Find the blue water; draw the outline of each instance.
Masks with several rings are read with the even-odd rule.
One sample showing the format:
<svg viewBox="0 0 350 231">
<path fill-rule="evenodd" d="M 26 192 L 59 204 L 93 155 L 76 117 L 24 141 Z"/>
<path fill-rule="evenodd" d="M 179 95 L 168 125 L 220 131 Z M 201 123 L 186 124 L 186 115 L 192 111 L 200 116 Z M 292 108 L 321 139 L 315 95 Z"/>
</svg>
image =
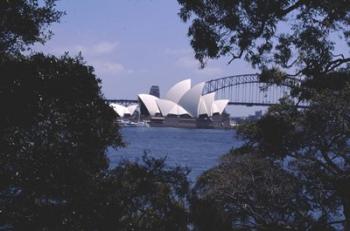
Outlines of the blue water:
<svg viewBox="0 0 350 231">
<path fill-rule="evenodd" d="M 145 151 L 149 152 L 149 156 L 160 157 L 166 157 L 166 163 L 171 166 L 181 166 L 191 168 L 189 178 L 193 180 L 202 173 L 217 164 L 220 156 L 229 152 L 231 148 L 239 146 L 241 142 L 236 139 L 234 130 L 202 129 L 163 128 L 130 127 L 121 129 L 124 141 L 128 147 L 115 150 L 109 150 L 108 154 L 111 162 L 111 167 L 115 166 L 121 159 L 140 160 Z"/>
</svg>

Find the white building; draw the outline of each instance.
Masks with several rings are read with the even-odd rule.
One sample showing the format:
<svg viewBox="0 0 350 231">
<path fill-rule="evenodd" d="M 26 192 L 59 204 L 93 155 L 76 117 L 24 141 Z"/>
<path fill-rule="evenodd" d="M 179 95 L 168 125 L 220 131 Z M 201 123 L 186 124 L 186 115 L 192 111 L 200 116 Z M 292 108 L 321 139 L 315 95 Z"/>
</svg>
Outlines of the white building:
<svg viewBox="0 0 350 231">
<path fill-rule="evenodd" d="M 146 108 L 148 114 L 152 117 L 157 116 L 161 116 L 165 117 L 170 115 L 181 116 L 187 116 L 193 118 L 197 118 L 203 115 L 210 117 L 216 114 L 222 114 L 229 101 L 230 100 L 215 100 L 215 92 L 204 95 L 202 95 L 203 90 L 205 82 L 199 83 L 192 87 L 191 86 L 191 79 L 186 79 L 176 84 L 170 88 L 166 94 L 164 99 L 158 98 L 154 96 L 147 94 L 139 94 L 138 97 L 142 106 Z"/>
<path fill-rule="evenodd" d="M 111 103 L 110 105 L 118 115 L 119 117 L 132 116 L 138 107 L 138 104 L 136 104 L 130 105 L 126 107 L 120 104 L 115 103 Z"/>
</svg>

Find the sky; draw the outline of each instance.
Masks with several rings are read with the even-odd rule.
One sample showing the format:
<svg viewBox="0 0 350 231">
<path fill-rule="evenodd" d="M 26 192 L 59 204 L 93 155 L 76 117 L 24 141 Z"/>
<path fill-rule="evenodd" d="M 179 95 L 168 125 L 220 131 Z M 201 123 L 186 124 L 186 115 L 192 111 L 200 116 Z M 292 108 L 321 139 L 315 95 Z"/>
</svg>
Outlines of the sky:
<svg viewBox="0 0 350 231">
<path fill-rule="evenodd" d="M 93 66 L 96 74 L 102 81 L 102 91 L 106 99 L 136 99 L 138 93 L 148 93 L 151 85 L 159 85 L 161 96 L 164 96 L 166 92 L 171 86 L 179 81 L 189 78 L 195 83 L 232 75 L 253 73 L 257 72 L 247 63 L 239 59 L 228 65 L 229 57 L 224 57 L 217 60 L 210 60 L 205 68 L 201 69 L 198 61 L 194 59 L 194 54 L 190 44 L 190 39 L 186 36 L 189 25 L 182 22 L 178 15 L 180 7 L 176 0 L 86 0 L 82 1 L 60 0 L 57 5 L 57 9 L 65 11 L 66 15 L 62 17 L 60 23 L 51 25 L 54 36 L 43 46 L 39 45 L 34 49 L 50 54 L 61 55 L 68 51 L 70 55 L 76 55 L 81 52 L 87 64 Z M 233 116 L 245 116 L 263 108 L 256 107 L 229 106 L 228 112 Z"/>
</svg>

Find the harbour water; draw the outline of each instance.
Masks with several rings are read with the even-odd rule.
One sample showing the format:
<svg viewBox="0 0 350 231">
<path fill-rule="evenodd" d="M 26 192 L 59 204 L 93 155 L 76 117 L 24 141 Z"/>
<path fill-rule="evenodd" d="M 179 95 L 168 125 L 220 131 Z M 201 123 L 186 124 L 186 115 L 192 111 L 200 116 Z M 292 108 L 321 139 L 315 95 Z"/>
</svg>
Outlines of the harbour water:
<svg viewBox="0 0 350 231">
<path fill-rule="evenodd" d="M 110 149 L 108 154 L 111 162 L 111 167 L 115 166 L 118 162 L 124 159 L 133 160 L 140 160 L 145 151 L 151 156 L 156 157 L 166 157 L 166 163 L 171 166 L 181 166 L 190 168 L 191 170 L 189 177 L 192 181 L 202 173 L 217 164 L 220 156 L 229 152 L 231 148 L 238 147 L 241 143 L 235 136 L 235 130 L 209 129 L 193 129 L 173 128 L 133 127 L 126 127 L 121 130 L 122 136 L 128 147 L 115 150 Z"/>
</svg>

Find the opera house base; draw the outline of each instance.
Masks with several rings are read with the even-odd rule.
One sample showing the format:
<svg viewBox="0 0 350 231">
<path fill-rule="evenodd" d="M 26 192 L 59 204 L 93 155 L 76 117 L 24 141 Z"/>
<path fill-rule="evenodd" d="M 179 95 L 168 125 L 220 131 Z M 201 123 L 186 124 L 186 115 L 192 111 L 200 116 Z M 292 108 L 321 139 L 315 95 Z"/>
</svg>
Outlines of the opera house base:
<svg viewBox="0 0 350 231">
<path fill-rule="evenodd" d="M 208 128 L 217 129 L 229 129 L 230 127 L 230 122 L 229 117 L 226 113 L 221 115 L 215 115 L 211 117 L 204 116 L 202 117 L 197 118 L 179 117 L 175 116 L 159 117 L 151 117 L 148 123 L 152 127 L 164 127 L 187 128 L 205 128 L 210 129 Z"/>
</svg>

